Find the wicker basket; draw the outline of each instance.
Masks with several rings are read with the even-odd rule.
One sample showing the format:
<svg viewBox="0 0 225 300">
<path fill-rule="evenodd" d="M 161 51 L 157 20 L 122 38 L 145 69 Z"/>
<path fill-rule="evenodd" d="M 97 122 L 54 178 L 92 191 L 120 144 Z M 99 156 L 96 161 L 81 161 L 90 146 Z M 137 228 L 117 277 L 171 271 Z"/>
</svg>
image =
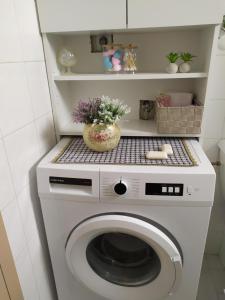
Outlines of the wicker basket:
<svg viewBox="0 0 225 300">
<path fill-rule="evenodd" d="M 156 102 L 156 109 L 157 127 L 158 133 L 175 134 L 201 134 L 201 126 L 203 111 L 204 107 L 200 105 L 196 104 L 191 106 L 179 107 L 164 107 L 160 106 L 158 102 Z"/>
</svg>

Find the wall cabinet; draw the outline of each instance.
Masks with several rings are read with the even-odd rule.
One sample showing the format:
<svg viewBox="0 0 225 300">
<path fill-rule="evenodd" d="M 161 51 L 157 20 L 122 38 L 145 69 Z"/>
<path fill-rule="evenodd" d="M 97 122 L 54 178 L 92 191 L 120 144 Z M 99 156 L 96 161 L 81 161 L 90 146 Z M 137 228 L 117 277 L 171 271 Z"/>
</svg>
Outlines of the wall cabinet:
<svg viewBox="0 0 225 300">
<path fill-rule="evenodd" d="M 222 14 L 220 0 L 213 1 L 211 0 L 191 0 L 187 1 L 181 0 L 172 0 L 168 1 L 164 0 L 128 0 L 128 28 L 135 28 L 158 27 L 186 26 L 189 25 L 217 24 L 221 22 Z"/>
<path fill-rule="evenodd" d="M 126 0 L 113 0 L 115 1 L 107 0 L 37 0 L 41 29 L 42 32 L 64 32 L 79 31 L 102 30 L 121 29 L 126 28 Z"/>
<path fill-rule="evenodd" d="M 180 0 L 116 0 L 112 1 L 108 0 L 37 0 L 38 10 L 41 28 L 41 32 L 65 32 L 88 31 L 103 31 L 119 29 L 130 29 L 179 26 L 214 24 L 219 24 L 223 15 L 222 0 L 196 0 L 188 0 L 190 1 Z"/>
</svg>

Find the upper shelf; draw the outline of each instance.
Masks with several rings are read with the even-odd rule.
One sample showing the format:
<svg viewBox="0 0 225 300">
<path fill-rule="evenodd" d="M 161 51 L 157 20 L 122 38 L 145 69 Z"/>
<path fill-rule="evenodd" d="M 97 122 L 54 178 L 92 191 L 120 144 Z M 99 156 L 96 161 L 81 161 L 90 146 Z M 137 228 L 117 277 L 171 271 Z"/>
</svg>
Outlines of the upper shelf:
<svg viewBox="0 0 225 300">
<path fill-rule="evenodd" d="M 124 136 L 146 136 L 150 137 L 157 136 L 170 136 L 189 137 L 198 137 L 201 135 L 199 134 L 161 134 L 157 132 L 157 128 L 156 123 L 154 120 L 123 120 L 119 122 L 119 125 L 121 129 L 121 135 Z M 67 123 L 64 123 L 66 124 L 60 126 L 59 130 L 59 134 L 62 135 L 82 135 L 84 125 L 82 124 L 75 124 L 71 121 Z"/>
<path fill-rule="evenodd" d="M 142 73 L 128 74 L 124 73 L 110 74 L 106 73 L 100 74 L 83 74 L 61 75 L 53 75 L 54 81 L 79 81 L 100 80 L 138 80 L 159 79 L 181 79 L 202 78 L 207 78 L 208 74 L 203 72 L 194 72 L 192 73 L 178 73 L 174 74 L 162 73 Z"/>
</svg>

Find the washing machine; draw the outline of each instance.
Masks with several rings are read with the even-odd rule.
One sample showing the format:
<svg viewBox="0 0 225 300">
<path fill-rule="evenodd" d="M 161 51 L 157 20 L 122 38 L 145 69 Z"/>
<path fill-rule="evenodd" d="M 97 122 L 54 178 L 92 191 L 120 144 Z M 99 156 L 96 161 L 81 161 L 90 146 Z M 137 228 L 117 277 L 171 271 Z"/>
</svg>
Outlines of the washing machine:
<svg viewBox="0 0 225 300">
<path fill-rule="evenodd" d="M 56 285 L 59 300 L 101 300 L 105 299 L 116 300 L 196 300 L 197 291 L 211 210 L 213 202 L 215 182 L 215 175 L 214 170 L 197 141 L 193 139 L 185 141 L 197 164 L 187 167 L 140 165 L 134 165 L 87 163 L 55 163 L 55 159 L 70 142 L 71 138 L 63 138 L 55 147 L 40 163 L 37 168 L 38 188 Z"/>
</svg>

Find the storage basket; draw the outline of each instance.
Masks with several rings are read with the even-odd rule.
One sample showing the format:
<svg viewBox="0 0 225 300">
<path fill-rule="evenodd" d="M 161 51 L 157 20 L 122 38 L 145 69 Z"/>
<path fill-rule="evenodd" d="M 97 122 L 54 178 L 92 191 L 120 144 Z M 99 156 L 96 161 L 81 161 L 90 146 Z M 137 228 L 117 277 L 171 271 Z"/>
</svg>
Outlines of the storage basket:
<svg viewBox="0 0 225 300">
<path fill-rule="evenodd" d="M 157 127 L 158 133 L 173 134 L 201 134 L 201 127 L 203 111 L 204 107 L 196 103 L 196 104 L 190 106 L 178 107 L 164 107 L 159 105 L 158 101 L 156 101 L 156 109 Z"/>
</svg>

